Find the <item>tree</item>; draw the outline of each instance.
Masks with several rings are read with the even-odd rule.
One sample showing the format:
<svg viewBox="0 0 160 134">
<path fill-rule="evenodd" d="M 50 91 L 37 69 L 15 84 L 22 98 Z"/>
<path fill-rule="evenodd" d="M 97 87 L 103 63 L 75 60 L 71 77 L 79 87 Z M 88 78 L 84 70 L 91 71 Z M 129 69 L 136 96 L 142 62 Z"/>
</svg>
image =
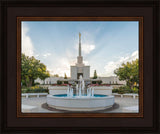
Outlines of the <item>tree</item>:
<svg viewBox="0 0 160 134">
<path fill-rule="evenodd" d="M 137 58 L 136 60 L 131 62 L 127 62 L 125 65 L 123 62 L 122 66 L 115 70 L 114 72 L 119 78 L 119 80 L 125 80 L 127 82 L 127 86 L 129 86 L 131 90 L 133 88 L 135 83 L 138 84 L 139 84 L 139 61 Z"/>
<path fill-rule="evenodd" d="M 67 79 L 67 76 L 65 72 L 64 77 L 64 79 Z"/>
<path fill-rule="evenodd" d="M 94 70 L 94 74 L 93 79 L 97 79 L 97 74 L 96 70 Z"/>
<path fill-rule="evenodd" d="M 38 60 L 33 57 L 25 56 L 25 54 L 22 54 L 21 59 L 21 77 L 22 83 L 26 85 L 28 87 L 32 86 L 34 84 L 34 80 L 38 78 L 41 78 L 39 79 L 43 80 L 48 77 L 50 76 L 48 71 L 46 70 L 46 66 Z"/>
<path fill-rule="evenodd" d="M 59 75 L 57 74 L 52 75 L 55 77 L 59 77 Z"/>
</svg>

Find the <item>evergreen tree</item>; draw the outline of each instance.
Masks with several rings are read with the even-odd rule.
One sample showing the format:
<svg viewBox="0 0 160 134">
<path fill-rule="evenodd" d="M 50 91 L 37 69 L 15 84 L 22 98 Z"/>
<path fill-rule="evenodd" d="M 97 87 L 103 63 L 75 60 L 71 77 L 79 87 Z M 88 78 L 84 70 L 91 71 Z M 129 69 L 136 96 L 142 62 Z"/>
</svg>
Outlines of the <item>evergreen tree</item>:
<svg viewBox="0 0 160 134">
<path fill-rule="evenodd" d="M 93 79 L 97 79 L 97 74 L 96 70 L 94 70 L 94 74 Z"/>
<path fill-rule="evenodd" d="M 65 79 L 67 79 L 67 76 L 65 72 L 64 80 Z"/>
</svg>

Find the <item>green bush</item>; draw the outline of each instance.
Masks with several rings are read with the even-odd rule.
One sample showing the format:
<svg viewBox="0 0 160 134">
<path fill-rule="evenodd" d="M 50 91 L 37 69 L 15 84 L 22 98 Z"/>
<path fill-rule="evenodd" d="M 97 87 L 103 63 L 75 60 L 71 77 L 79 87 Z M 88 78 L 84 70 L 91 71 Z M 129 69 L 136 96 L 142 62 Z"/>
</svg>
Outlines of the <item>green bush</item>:
<svg viewBox="0 0 160 134">
<path fill-rule="evenodd" d="M 49 93 L 49 90 L 47 89 L 42 88 L 42 87 L 37 86 L 34 86 L 30 87 L 25 87 L 24 89 L 24 86 L 21 90 L 22 93 Z"/>
<path fill-rule="evenodd" d="M 26 84 L 24 80 L 21 80 L 21 86 L 26 86 Z"/>
<path fill-rule="evenodd" d="M 119 89 L 118 94 L 122 94 L 126 93 L 124 89 Z"/>
<path fill-rule="evenodd" d="M 49 92 L 48 89 L 22 89 L 21 92 L 24 93 L 48 93 Z"/>
<path fill-rule="evenodd" d="M 58 80 L 57 83 L 59 85 L 63 84 L 62 83 L 62 81 Z"/>
<path fill-rule="evenodd" d="M 113 89 L 112 92 L 114 93 L 118 93 L 119 89 Z"/>
<path fill-rule="evenodd" d="M 134 87 L 133 90 L 134 93 L 138 93 L 139 92 L 139 88 L 138 87 Z"/>
<path fill-rule="evenodd" d="M 68 84 L 68 81 L 64 81 L 64 84 Z"/>
<path fill-rule="evenodd" d="M 92 84 L 96 84 L 96 81 L 92 81 Z"/>
<path fill-rule="evenodd" d="M 32 85 L 34 86 L 39 85 L 41 84 L 37 82 Z"/>
<path fill-rule="evenodd" d="M 130 93 L 138 93 L 139 90 L 138 87 L 133 87 L 135 88 L 131 89 L 127 86 L 121 86 L 123 87 L 119 87 L 119 89 L 113 89 L 112 92 L 115 93 L 121 94 Z"/>
<path fill-rule="evenodd" d="M 97 81 L 99 85 L 102 84 L 102 80 L 98 80 L 100 81 Z"/>
<path fill-rule="evenodd" d="M 127 86 L 123 86 L 119 88 L 119 91 L 121 94 L 126 93 L 132 93 L 132 90 Z"/>
</svg>

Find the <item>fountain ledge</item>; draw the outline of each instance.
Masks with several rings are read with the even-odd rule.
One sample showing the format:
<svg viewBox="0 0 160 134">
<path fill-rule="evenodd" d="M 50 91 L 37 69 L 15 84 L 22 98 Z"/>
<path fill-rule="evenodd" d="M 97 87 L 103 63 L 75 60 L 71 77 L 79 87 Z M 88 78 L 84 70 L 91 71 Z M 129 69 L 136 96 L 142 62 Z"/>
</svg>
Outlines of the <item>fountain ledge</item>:
<svg viewBox="0 0 160 134">
<path fill-rule="evenodd" d="M 52 95 L 48 95 L 47 98 L 47 103 L 49 107 L 51 107 L 62 110 L 77 111 L 85 111 L 102 110 L 113 106 L 114 102 L 114 96 L 100 97 L 79 97 L 81 98 L 75 97 L 77 98 L 71 97 L 73 98 L 69 97 L 56 97 Z"/>
</svg>

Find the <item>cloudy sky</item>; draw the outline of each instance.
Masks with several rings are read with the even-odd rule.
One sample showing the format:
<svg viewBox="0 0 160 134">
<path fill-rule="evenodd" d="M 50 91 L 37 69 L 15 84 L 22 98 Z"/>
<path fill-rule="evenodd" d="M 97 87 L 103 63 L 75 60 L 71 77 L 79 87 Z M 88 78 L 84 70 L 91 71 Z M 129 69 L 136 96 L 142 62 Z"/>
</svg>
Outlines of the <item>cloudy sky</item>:
<svg viewBox="0 0 160 134">
<path fill-rule="evenodd" d="M 63 77 L 65 72 L 69 78 L 70 74 L 70 65 L 75 65 L 77 58 L 78 54 L 78 50 L 79 32 L 81 32 L 82 54 L 84 61 L 85 65 L 90 65 L 90 74 L 92 78 L 94 70 L 98 71 L 97 72 L 98 76 L 114 76 L 114 70 L 118 67 L 124 62 L 135 60 L 138 56 L 138 21 L 98 21 L 100 22 L 94 21 L 74 21 L 70 22 L 64 21 L 22 21 L 22 53 L 28 56 L 33 56 L 39 60 L 46 65 L 51 74 L 58 74 Z"/>
</svg>

